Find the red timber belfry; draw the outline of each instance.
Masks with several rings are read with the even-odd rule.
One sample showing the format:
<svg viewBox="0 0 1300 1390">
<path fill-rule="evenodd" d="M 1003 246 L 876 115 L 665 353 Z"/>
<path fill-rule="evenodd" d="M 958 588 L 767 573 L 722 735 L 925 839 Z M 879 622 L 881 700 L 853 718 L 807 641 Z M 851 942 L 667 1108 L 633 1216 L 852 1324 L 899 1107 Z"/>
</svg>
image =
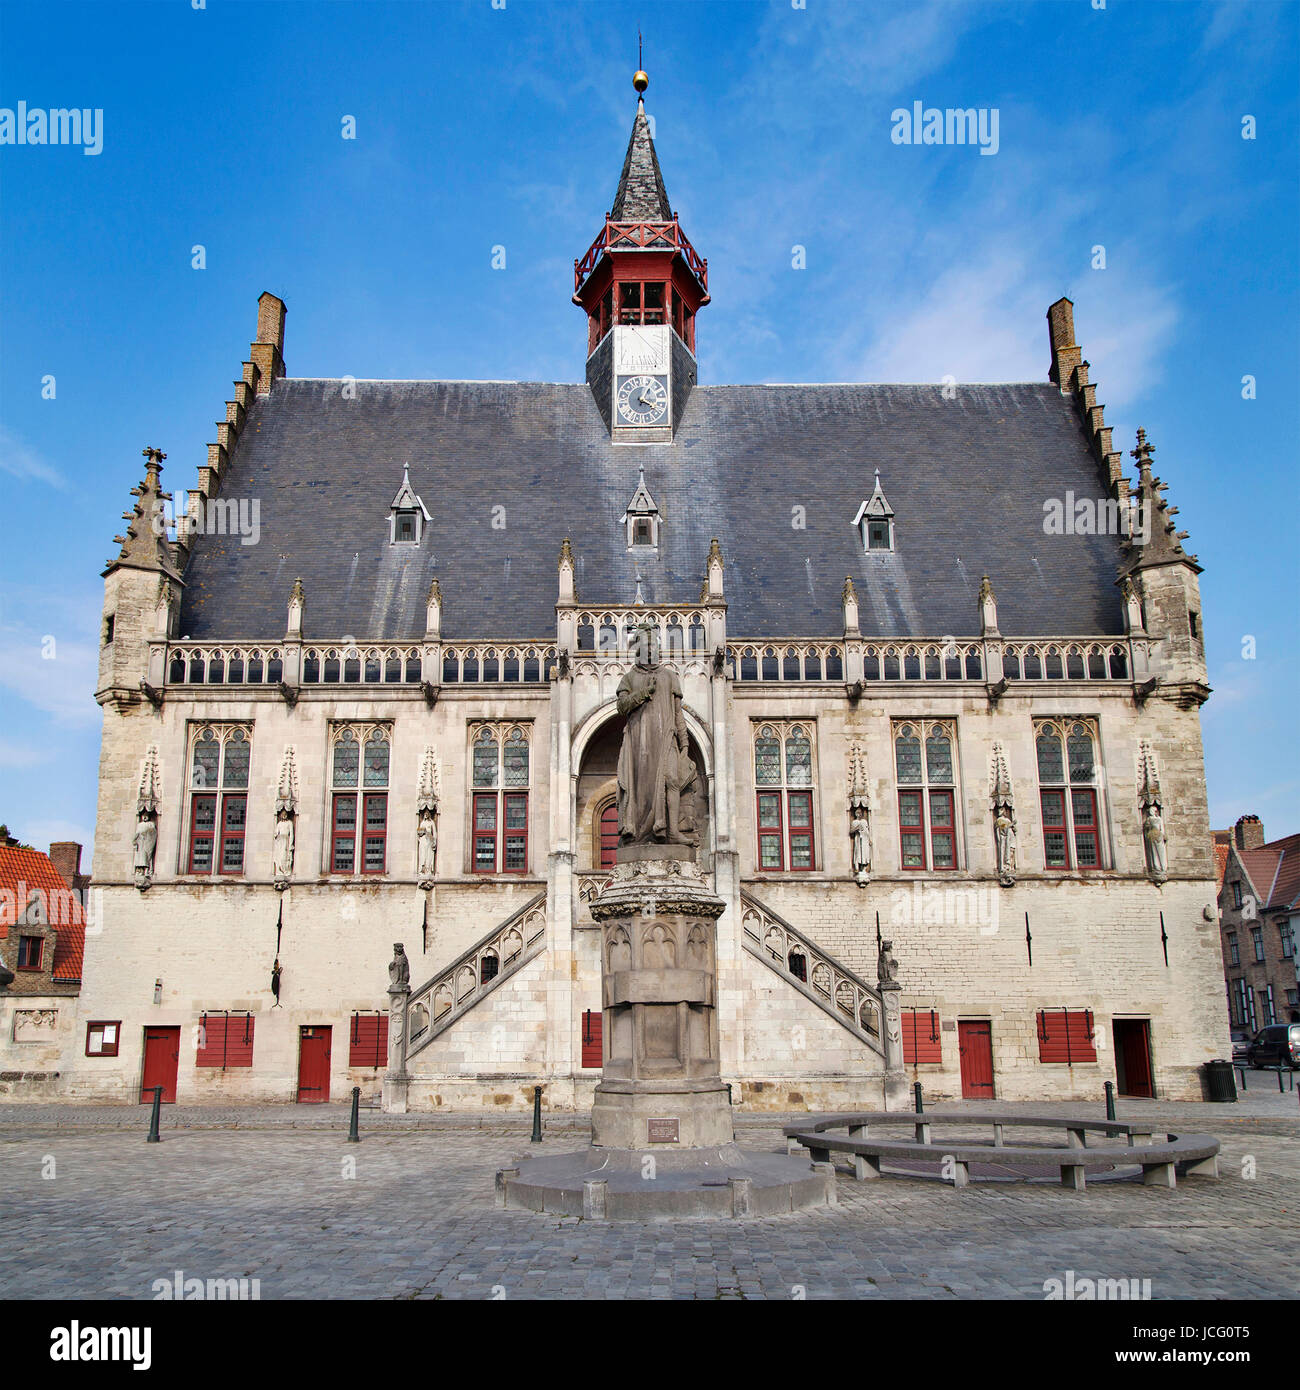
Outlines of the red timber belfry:
<svg viewBox="0 0 1300 1390">
<path fill-rule="evenodd" d="M 671 443 L 697 375 L 695 352 L 695 316 L 708 301 L 707 262 L 696 253 L 671 209 L 641 95 L 637 111 L 613 206 L 598 237 L 575 265 L 575 301 L 588 315 L 587 380 L 614 441 L 634 443 Z M 642 71 L 633 78 L 636 92 L 643 93 L 649 80 Z"/>
</svg>

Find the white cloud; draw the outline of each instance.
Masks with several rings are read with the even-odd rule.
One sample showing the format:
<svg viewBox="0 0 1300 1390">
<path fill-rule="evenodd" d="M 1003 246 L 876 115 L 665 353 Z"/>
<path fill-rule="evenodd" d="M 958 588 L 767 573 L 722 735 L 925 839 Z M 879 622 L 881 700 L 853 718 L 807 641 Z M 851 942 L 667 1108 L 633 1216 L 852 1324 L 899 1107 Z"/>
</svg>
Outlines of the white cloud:
<svg viewBox="0 0 1300 1390">
<path fill-rule="evenodd" d="M 0 686 L 8 689 L 28 704 L 48 713 L 61 723 L 74 726 L 86 726 L 97 722 L 101 713 L 93 698 L 97 677 L 97 653 L 90 645 L 56 637 L 55 656 L 50 660 L 42 656 L 42 638 L 34 633 L 16 634 L 11 631 L 0 637 Z"/>
<path fill-rule="evenodd" d="M 36 479 L 63 491 L 69 490 L 69 483 L 57 470 L 45 462 L 10 431 L 0 425 L 0 470 L 20 479 Z"/>
</svg>

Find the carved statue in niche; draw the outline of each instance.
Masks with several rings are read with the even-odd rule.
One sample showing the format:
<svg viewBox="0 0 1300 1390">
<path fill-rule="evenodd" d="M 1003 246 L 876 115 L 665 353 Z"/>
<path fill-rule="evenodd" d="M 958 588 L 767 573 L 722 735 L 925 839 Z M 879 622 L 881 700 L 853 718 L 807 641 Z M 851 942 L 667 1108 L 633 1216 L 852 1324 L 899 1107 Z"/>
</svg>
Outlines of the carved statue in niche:
<svg viewBox="0 0 1300 1390">
<path fill-rule="evenodd" d="M 872 846 L 870 824 L 864 807 L 859 805 L 854 811 L 849 827 L 852 849 L 852 863 L 856 881 L 861 885 L 867 883 L 871 867 Z"/>
<path fill-rule="evenodd" d="M 390 982 L 389 990 L 404 991 L 409 990 L 410 968 L 408 959 L 405 954 L 403 943 L 398 942 L 394 944 L 394 956 L 389 966 Z"/>
<path fill-rule="evenodd" d="M 278 812 L 273 835 L 272 857 L 273 861 L 273 876 L 277 887 L 287 886 L 292 874 L 294 857 L 295 838 L 294 821 L 290 812 L 286 809 L 282 809 Z"/>
<path fill-rule="evenodd" d="M 426 809 L 420 813 L 417 835 L 417 875 L 421 887 L 431 887 L 435 874 L 437 839 L 436 821 L 432 810 Z"/>
<path fill-rule="evenodd" d="M 133 859 L 135 883 L 138 888 L 145 889 L 149 886 L 153 879 L 157 838 L 157 822 L 150 812 L 142 810 L 139 814 L 133 837 L 134 851 Z"/>
<path fill-rule="evenodd" d="M 1167 841 L 1163 819 L 1159 803 L 1152 801 L 1146 805 L 1143 823 L 1143 830 L 1148 872 L 1154 881 L 1158 883 L 1164 882 L 1167 876 Z"/>
<path fill-rule="evenodd" d="M 1004 802 L 995 807 L 994 820 L 995 840 L 999 880 L 1005 887 L 1015 882 L 1017 847 L 1017 831 L 1012 808 L 1009 803 Z"/>
<path fill-rule="evenodd" d="M 620 681 L 616 695 L 618 712 L 627 718 L 618 759 L 619 840 L 622 845 L 661 843 L 694 845 L 699 842 L 695 827 L 697 768 L 688 754 L 689 738 L 682 709 L 682 691 L 676 674 L 660 665 L 656 630 L 648 624 L 636 628 L 633 637 L 636 664 Z"/>
</svg>

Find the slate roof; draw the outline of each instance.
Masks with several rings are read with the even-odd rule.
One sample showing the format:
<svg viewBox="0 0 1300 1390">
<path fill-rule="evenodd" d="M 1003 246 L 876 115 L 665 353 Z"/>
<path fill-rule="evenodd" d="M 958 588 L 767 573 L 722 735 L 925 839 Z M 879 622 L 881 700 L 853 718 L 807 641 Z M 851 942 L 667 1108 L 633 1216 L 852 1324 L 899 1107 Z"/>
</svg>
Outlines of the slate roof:
<svg viewBox="0 0 1300 1390">
<path fill-rule="evenodd" d="M 672 212 L 643 104 L 639 103 L 611 213 L 613 221 L 672 221 Z"/>
<path fill-rule="evenodd" d="M 0 939 L 5 939 L 17 916 L 25 912 L 34 891 L 41 897 L 46 915 L 56 931 L 56 943 L 51 973 L 54 980 L 75 982 L 81 980 L 84 952 L 84 921 L 79 900 L 69 896 L 71 890 L 45 853 L 25 847 L 0 846 L 0 913 Z"/>
<path fill-rule="evenodd" d="M 646 603 L 696 601 L 712 536 L 722 540 L 729 633 L 736 637 L 840 635 L 842 580 L 854 577 L 864 635 L 977 636 L 980 575 L 991 576 L 1005 635 L 1081 635 L 1122 633 L 1116 537 L 1044 535 L 1044 499 L 1105 496 L 1103 479 L 1070 403 L 1052 384 L 964 386 L 948 401 L 931 385 L 736 385 L 695 387 L 671 446 L 613 445 L 586 384 L 361 381 L 347 400 L 339 380 L 284 379 L 253 403 L 223 479 L 222 498 L 259 500 L 259 543 L 244 546 L 237 535 L 197 535 L 186 574 L 178 633 L 196 639 L 269 639 L 284 634 L 290 586 L 301 575 L 307 593 L 303 629 L 308 639 L 419 639 L 431 577 L 442 584 L 444 638 L 553 638 L 557 556 L 562 538 L 572 536 L 579 598 L 594 605 L 631 603 L 639 573 Z M 662 515 L 661 546 L 655 556 L 628 552 L 621 520 L 641 468 Z M 895 513 L 896 554 L 865 554 L 852 519 L 872 490 L 876 467 Z M 411 483 L 433 516 L 419 545 L 389 545 L 389 505 L 409 460 Z M 796 506 L 806 509 L 806 529 L 793 527 Z"/>
</svg>

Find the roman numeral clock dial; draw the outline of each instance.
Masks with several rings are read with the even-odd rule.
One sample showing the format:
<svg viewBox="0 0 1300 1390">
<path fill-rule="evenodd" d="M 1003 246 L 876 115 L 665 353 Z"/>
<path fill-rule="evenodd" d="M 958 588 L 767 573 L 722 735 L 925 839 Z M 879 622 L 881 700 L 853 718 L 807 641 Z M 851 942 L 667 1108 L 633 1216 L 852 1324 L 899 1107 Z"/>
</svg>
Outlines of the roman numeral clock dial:
<svg viewBox="0 0 1300 1390">
<path fill-rule="evenodd" d="M 636 426 L 648 426 L 658 424 L 666 418 L 668 403 L 666 378 L 652 375 L 636 375 L 620 380 L 617 393 L 618 418 L 620 422 Z"/>
</svg>

